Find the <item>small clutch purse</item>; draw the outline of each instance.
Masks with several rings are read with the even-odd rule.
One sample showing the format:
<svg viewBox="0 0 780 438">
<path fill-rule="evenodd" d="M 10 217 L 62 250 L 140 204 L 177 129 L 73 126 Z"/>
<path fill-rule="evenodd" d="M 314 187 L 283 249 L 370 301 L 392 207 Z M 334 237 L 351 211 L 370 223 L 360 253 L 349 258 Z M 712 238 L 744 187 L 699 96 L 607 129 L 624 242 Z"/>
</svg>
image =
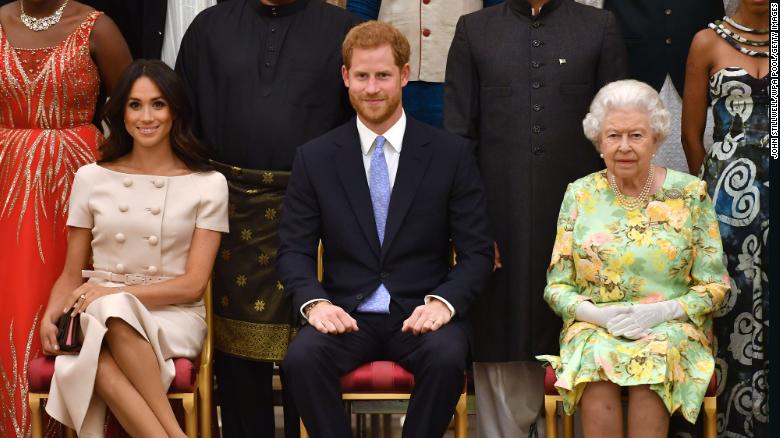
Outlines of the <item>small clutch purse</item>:
<svg viewBox="0 0 780 438">
<path fill-rule="evenodd" d="M 71 314 L 73 307 L 69 312 L 63 315 L 58 322 L 58 330 L 57 341 L 60 351 L 70 352 L 79 350 L 81 346 L 81 342 L 78 333 L 80 325 L 80 312 L 73 316 Z"/>
</svg>

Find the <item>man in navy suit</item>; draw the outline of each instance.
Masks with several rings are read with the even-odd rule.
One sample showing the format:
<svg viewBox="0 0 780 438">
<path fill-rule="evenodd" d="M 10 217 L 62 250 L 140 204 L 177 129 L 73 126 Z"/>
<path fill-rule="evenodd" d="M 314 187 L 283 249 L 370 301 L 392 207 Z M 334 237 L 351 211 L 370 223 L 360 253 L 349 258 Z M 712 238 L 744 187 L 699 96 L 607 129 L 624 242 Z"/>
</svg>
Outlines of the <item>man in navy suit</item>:
<svg viewBox="0 0 780 438">
<path fill-rule="evenodd" d="M 407 413 L 403 437 L 436 437 L 445 433 L 464 382 L 470 329 L 465 317 L 470 305 L 491 272 L 493 256 L 482 183 L 471 151 L 466 141 L 405 116 L 400 95 L 409 78 L 409 44 L 403 35 L 389 24 L 372 21 L 353 28 L 344 40 L 342 76 L 358 117 L 298 149 L 286 195 L 279 232 L 281 241 L 278 268 L 287 293 L 308 323 L 290 345 L 282 367 L 305 425 L 312 437 L 351 437 L 350 423 L 340 401 L 340 376 L 371 360 L 394 360 L 415 375 L 416 386 Z M 317 244 L 321 238 L 324 249 L 324 279 L 318 283 L 316 273 Z M 458 254 L 454 268 L 449 263 L 451 244 Z"/>
</svg>

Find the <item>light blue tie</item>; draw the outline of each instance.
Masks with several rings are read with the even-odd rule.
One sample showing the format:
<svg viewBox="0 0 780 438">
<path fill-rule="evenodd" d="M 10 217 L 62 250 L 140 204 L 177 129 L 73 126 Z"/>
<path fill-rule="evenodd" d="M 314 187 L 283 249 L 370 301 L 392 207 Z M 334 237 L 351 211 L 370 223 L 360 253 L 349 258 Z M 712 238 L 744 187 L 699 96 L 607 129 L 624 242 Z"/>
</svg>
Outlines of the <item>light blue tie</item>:
<svg viewBox="0 0 780 438">
<path fill-rule="evenodd" d="M 369 172 L 369 186 L 378 238 L 381 246 L 384 240 L 385 230 L 391 191 L 389 173 L 384 154 L 385 137 L 377 136 L 374 143 L 375 148 L 372 155 Z M 390 294 L 381 282 L 378 288 L 357 307 L 360 312 L 380 313 L 389 313 Z"/>
</svg>

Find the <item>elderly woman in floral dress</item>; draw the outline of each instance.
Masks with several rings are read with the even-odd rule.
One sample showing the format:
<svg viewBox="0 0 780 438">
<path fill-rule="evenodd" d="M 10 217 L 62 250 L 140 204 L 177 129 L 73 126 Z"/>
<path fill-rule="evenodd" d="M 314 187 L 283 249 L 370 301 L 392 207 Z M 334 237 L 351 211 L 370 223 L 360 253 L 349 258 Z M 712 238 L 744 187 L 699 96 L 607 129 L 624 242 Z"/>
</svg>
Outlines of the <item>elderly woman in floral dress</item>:
<svg viewBox="0 0 780 438">
<path fill-rule="evenodd" d="M 557 378 L 555 385 L 563 398 L 565 411 L 570 415 L 580 402 L 585 437 L 623 437 L 621 387 L 628 387 L 628 435 L 666 437 L 670 414 L 679 410 L 688 421 L 695 422 L 714 367 L 711 342 L 711 315 L 722 302 L 729 283 L 723 263 L 718 225 L 705 183 L 690 175 L 653 165 L 652 159 L 669 128 L 669 116 L 654 89 L 633 79 L 609 83 L 597 94 L 583 123 L 586 136 L 596 145 L 607 168 L 570 183 L 563 200 L 544 298 L 564 322 L 560 338 L 560 356 L 538 356 L 554 367 Z"/>
</svg>

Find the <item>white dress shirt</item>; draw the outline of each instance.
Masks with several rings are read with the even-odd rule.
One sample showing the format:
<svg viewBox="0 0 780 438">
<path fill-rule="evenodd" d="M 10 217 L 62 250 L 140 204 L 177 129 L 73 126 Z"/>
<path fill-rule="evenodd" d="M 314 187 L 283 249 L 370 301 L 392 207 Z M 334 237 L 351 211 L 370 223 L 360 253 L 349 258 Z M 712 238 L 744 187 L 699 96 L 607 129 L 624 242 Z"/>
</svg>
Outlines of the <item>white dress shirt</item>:
<svg viewBox="0 0 780 438">
<path fill-rule="evenodd" d="M 384 154 L 388 169 L 391 191 L 393 187 L 398 168 L 406 126 L 406 119 L 405 112 L 402 111 L 401 118 L 383 134 L 379 134 L 374 132 L 361 121 L 360 116 L 356 117 L 357 123 L 357 127 L 363 159 L 363 163 L 366 175 L 366 184 L 368 184 L 371 161 L 375 146 L 374 143 L 377 137 L 381 135 L 385 138 L 384 149 Z M 451 313 L 451 317 L 455 315 L 455 309 L 449 302 L 440 296 L 432 294 L 426 295 L 424 299 L 426 304 L 433 298 L 440 300 L 447 306 Z M 304 310 L 306 306 L 314 302 L 321 301 L 331 301 L 323 299 L 315 299 L 305 302 L 300 309 L 301 315 L 305 318 Z"/>
</svg>

